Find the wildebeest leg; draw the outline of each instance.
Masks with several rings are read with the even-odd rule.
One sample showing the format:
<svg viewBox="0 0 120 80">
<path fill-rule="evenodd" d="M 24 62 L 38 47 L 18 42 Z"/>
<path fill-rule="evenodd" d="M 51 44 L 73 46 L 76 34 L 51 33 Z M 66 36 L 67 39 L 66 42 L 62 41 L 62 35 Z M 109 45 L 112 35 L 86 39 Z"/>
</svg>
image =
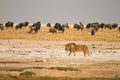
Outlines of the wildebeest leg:
<svg viewBox="0 0 120 80">
<path fill-rule="evenodd" d="M 32 33 L 32 29 L 30 29 L 29 33 Z"/>
<path fill-rule="evenodd" d="M 35 34 L 36 33 L 39 31 L 35 30 Z"/>
</svg>

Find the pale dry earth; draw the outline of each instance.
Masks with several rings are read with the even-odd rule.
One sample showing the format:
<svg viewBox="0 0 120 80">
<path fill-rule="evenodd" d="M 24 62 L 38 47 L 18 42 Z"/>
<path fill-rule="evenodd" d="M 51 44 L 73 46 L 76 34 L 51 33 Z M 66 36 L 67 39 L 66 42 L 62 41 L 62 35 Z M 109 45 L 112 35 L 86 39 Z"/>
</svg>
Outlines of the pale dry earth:
<svg viewBox="0 0 120 80">
<path fill-rule="evenodd" d="M 6 74 L 17 75 L 17 76 L 21 73 L 27 71 L 31 71 L 36 73 L 36 76 L 46 76 L 65 77 L 120 77 L 120 43 L 119 41 L 115 42 L 117 41 L 80 41 L 38 41 L 40 40 L 35 41 L 27 40 L 13 39 L 10 39 L 6 40 L 0 40 L 0 74 Z M 64 46 L 66 44 L 70 42 L 74 42 L 77 44 L 84 44 L 88 46 L 90 51 L 93 54 L 89 56 L 84 56 L 82 52 L 77 52 L 75 57 L 72 55 L 68 56 L 68 52 L 65 51 Z M 22 68 L 24 67 L 46 67 L 43 69 L 27 69 L 23 71 L 19 72 L 20 71 L 7 71 L 2 68 Z M 51 67 L 71 67 L 77 69 L 79 70 L 77 71 L 65 71 L 53 70 L 49 70 L 47 69 Z"/>
</svg>

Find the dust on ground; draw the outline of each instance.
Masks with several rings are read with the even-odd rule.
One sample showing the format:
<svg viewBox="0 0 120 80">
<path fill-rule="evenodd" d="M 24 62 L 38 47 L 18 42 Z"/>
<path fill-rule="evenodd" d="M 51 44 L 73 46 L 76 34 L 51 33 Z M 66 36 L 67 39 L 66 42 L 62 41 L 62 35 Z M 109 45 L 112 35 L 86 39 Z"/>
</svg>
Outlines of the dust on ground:
<svg viewBox="0 0 120 80">
<path fill-rule="evenodd" d="M 36 41 L 24 40 L 12 39 L 10 40 L 0 40 L 0 74 L 9 74 L 18 76 L 21 73 L 25 71 L 31 71 L 36 73 L 36 76 L 46 76 L 65 77 L 120 77 L 120 42 L 116 42 L 112 41 L 111 42 L 103 41 L 96 41 L 92 42 L 88 41 L 81 42 L 83 41 Z M 64 45 L 70 42 L 74 42 L 77 44 L 84 44 L 88 46 L 90 51 L 93 54 L 89 56 L 84 56 L 82 52 L 78 52 L 77 51 L 76 56 L 71 55 L 69 57 L 68 54 L 65 50 L 64 47 Z M 46 67 L 43 69 L 27 69 L 23 71 L 20 72 L 16 71 L 6 71 L 7 68 L 23 68 L 25 67 Z M 65 71 L 53 70 L 49 70 L 50 67 L 71 67 L 77 69 L 79 70 L 77 71 Z"/>
</svg>

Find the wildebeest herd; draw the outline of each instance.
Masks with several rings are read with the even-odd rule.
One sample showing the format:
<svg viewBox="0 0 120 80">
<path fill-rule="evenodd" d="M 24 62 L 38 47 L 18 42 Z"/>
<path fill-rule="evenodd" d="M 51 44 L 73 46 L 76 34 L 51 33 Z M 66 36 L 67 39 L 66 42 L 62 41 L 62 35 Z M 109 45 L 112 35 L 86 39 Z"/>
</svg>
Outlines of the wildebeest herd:
<svg viewBox="0 0 120 80">
<path fill-rule="evenodd" d="M 92 36 L 96 34 L 94 33 L 97 32 L 100 28 L 101 30 L 105 29 L 109 29 L 110 30 L 118 28 L 117 29 L 120 33 L 120 26 L 116 23 L 109 24 L 101 23 L 95 22 L 97 23 L 89 23 L 85 26 L 84 24 L 80 22 L 78 25 L 76 22 L 73 26 L 73 28 L 77 29 L 75 30 L 79 30 L 83 31 L 85 29 L 91 29 L 91 34 Z M 36 22 L 31 25 L 30 25 L 28 21 L 22 22 L 15 25 L 16 24 L 13 22 L 9 21 L 4 24 L 0 23 L 0 30 L 4 30 L 4 27 L 8 28 L 12 28 L 12 30 L 14 26 L 15 26 L 14 30 L 15 29 L 17 30 L 22 28 L 25 27 L 29 27 L 29 29 L 28 33 L 34 33 L 32 32 L 36 33 L 40 30 L 41 26 L 41 22 L 40 21 Z M 65 29 L 69 29 L 69 27 L 68 23 L 63 24 L 59 23 L 54 23 L 56 24 L 52 27 L 51 23 L 46 24 L 46 27 L 49 27 L 49 32 L 51 33 L 55 33 L 59 32 L 64 33 L 65 31 Z"/>
</svg>

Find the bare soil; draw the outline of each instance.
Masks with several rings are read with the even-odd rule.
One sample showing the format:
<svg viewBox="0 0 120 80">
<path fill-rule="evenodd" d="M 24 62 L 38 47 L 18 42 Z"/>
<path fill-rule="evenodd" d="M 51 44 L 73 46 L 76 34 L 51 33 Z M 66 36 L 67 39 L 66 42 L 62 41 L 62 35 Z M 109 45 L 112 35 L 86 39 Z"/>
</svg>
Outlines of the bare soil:
<svg viewBox="0 0 120 80">
<path fill-rule="evenodd" d="M 11 39 L 8 39 L 4 40 L 0 40 L 0 74 L 8 74 L 12 75 L 19 76 L 19 74 L 26 71 L 30 71 L 36 73 L 35 77 L 36 76 L 41 76 L 60 77 L 120 77 L 120 42 L 118 41 L 39 41 L 41 40 L 33 41 L 29 40 Z M 85 56 L 84 57 L 83 52 L 77 52 L 75 57 L 72 55 L 68 56 L 68 52 L 65 52 L 64 45 L 68 43 L 70 42 L 74 42 L 77 44 L 84 44 L 88 46 L 90 51 L 93 54 L 89 56 Z M 71 68 L 77 69 L 77 71 L 63 71 L 55 69 L 48 69 L 52 67 Z M 25 70 L 21 71 L 10 71 L 7 69 L 14 69 L 17 68 L 26 68 Z M 43 67 L 43 69 L 27 68 L 29 67 Z"/>
</svg>

